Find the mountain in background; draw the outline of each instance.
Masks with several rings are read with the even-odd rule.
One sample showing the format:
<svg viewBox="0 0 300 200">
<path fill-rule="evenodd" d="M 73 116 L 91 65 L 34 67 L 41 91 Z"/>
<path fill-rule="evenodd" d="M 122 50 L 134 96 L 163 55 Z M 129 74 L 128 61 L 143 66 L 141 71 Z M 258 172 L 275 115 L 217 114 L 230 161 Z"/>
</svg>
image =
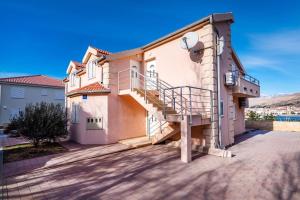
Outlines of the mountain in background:
<svg viewBox="0 0 300 200">
<path fill-rule="evenodd" d="M 256 98 L 249 98 L 249 107 L 251 108 L 255 108 L 255 107 L 259 108 L 264 107 L 271 108 L 275 107 L 288 106 L 300 107 L 300 93 L 294 93 L 292 94 L 288 94 L 272 96 L 268 96 Z"/>
</svg>

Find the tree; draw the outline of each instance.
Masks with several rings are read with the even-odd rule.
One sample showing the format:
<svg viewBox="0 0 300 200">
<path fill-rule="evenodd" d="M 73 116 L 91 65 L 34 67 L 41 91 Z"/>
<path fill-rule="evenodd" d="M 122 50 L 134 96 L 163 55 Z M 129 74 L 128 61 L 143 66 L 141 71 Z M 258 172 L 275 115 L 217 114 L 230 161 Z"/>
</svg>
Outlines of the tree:
<svg viewBox="0 0 300 200">
<path fill-rule="evenodd" d="M 17 117 L 13 118 L 10 124 L 16 127 L 18 132 L 23 136 L 32 142 L 34 146 L 38 146 L 42 142 L 55 142 L 58 138 L 62 138 L 66 137 L 68 133 L 67 130 L 67 118 L 66 113 L 63 107 L 59 104 L 41 102 L 34 105 L 30 104 L 27 105 L 24 112 L 21 111 Z"/>
</svg>

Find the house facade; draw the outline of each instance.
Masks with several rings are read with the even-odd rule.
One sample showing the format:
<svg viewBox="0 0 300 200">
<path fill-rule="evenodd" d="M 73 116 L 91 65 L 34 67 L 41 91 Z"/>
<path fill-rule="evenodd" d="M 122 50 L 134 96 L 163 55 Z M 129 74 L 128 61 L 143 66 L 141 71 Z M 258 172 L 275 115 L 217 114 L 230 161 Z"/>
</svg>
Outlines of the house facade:
<svg viewBox="0 0 300 200">
<path fill-rule="evenodd" d="M 65 94 L 63 81 L 42 75 L 35 75 L 33 76 L 10 77 L 8 78 L 0 78 L 0 125 L 4 125 L 9 123 L 10 119 L 19 113 L 19 111 L 24 111 L 26 104 L 34 104 L 40 102 L 46 102 L 50 103 L 61 104 L 63 107 L 65 103 L 64 92 Z"/>
<path fill-rule="evenodd" d="M 234 143 L 234 136 L 245 132 L 244 109 L 247 105 L 247 97 L 258 97 L 260 93 L 259 81 L 247 74 L 231 44 L 231 25 L 234 21 L 231 12 L 223 14 L 213 14 L 142 47 L 117 53 L 112 53 L 92 47 L 88 48 L 81 62 L 70 61 L 67 71 L 67 77 L 64 81 L 66 85 L 66 104 L 72 122 L 70 126 L 71 138 L 76 141 L 83 144 L 108 144 L 131 138 L 147 136 L 152 144 L 160 143 L 166 140 L 173 141 L 179 140 L 181 144 L 181 154 L 183 162 L 189 162 L 191 158 L 191 149 L 192 145 L 218 149 L 222 149 Z M 197 43 L 189 49 L 179 47 L 185 35 L 191 32 L 198 37 Z"/>
</svg>

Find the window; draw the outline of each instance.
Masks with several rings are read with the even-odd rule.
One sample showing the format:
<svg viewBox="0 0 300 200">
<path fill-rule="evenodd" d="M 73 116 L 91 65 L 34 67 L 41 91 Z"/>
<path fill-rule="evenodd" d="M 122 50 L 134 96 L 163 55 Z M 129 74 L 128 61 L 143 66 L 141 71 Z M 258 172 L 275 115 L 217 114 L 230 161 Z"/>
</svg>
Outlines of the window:
<svg viewBox="0 0 300 200">
<path fill-rule="evenodd" d="M 55 95 L 54 99 L 57 100 L 64 100 L 65 96 L 64 91 L 55 91 Z"/>
<path fill-rule="evenodd" d="M 24 99 L 25 95 L 25 88 L 23 87 L 12 87 L 10 93 L 11 91 L 11 98 L 22 99 Z"/>
<path fill-rule="evenodd" d="M 75 86 L 76 84 L 76 79 L 77 79 L 76 75 L 76 71 L 75 71 L 71 73 L 71 79 L 70 77 L 71 81 L 71 86 Z"/>
<path fill-rule="evenodd" d="M 47 90 L 48 89 L 42 89 L 41 92 L 42 97 L 43 96 L 47 96 L 48 95 Z"/>
<path fill-rule="evenodd" d="M 71 118 L 71 122 L 74 123 L 79 123 L 79 119 L 80 105 L 78 104 L 72 103 Z"/>
<path fill-rule="evenodd" d="M 92 60 L 94 61 L 89 61 L 88 64 L 88 70 L 87 68 L 88 74 L 88 79 L 91 79 L 96 77 L 96 61 Z"/>
<path fill-rule="evenodd" d="M 220 102 L 220 116 L 223 117 L 224 115 L 224 103 L 222 99 Z"/>
</svg>

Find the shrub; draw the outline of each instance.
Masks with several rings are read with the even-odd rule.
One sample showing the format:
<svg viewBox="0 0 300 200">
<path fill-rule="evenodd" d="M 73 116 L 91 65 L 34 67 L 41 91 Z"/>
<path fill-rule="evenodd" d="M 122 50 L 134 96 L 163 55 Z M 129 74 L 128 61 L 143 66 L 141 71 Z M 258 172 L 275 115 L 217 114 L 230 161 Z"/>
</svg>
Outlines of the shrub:
<svg viewBox="0 0 300 200">
<path fill-rule="evenodd" d="M 263 116 L 263 119 L 269 121 L 274 121 L 276 117 L 272 114 L 267 114 Z"/>
<path fill-rule="evenodd" d="M 249 111 L 251 112 L 247 113 L 248 119 L 251 120 L 256 121 L 261 119 L 261 115 L 257 113 L 254 111 Z"/>
<path fill-rule="evenodd" d="M 19 115 L 11 120 L 10 126 L 15 127 L 20 134 L 32 142 L 34 146 L 38 146 L 42 142 L 53 142 L 57 141 L 57 139 L 62 137 L 66 137 L 68 133 L 67 130 L 67 118 L 66 113 L 63 107 L 59 104 L 48 103 L 42 102 L 43 103 L 38 103 L 34 105 L 30 104 L 27 105 L 24 112 L 20 112 Z"/>
</svg>

